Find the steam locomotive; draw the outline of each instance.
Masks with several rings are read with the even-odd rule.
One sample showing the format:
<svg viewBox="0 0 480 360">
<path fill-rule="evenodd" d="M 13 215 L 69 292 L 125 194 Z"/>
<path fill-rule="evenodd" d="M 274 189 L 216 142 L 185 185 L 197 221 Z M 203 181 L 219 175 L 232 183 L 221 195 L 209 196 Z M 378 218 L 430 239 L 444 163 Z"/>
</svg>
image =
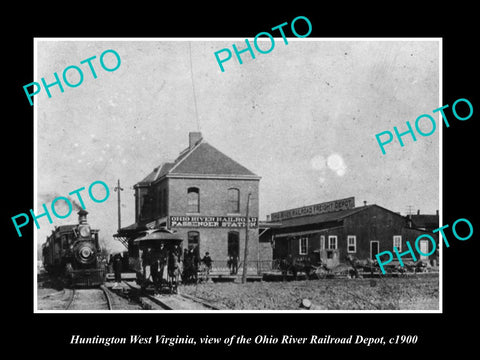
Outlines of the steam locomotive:
<svg viewBox="0 0 480 360">
<path fill-rule="evenodd" d="M 103 284 L 105 279 L 105 266 L 101 264 L 99 257 L 100 249 L 98 239 L 98 230 L 91 229 L 90 225 L 87 222 L 87 211 L 82 209 L 78 212 L 79 218 L 79 223 L 72 225 L 63 225 L 55 227 L 51 234 L 43 245 L 42 250 L 44 268 L 50 274 L 61 278 L 65 280 L 66 284 L 73 287 L 82 286 L 97 286 Z"/>
</svg>

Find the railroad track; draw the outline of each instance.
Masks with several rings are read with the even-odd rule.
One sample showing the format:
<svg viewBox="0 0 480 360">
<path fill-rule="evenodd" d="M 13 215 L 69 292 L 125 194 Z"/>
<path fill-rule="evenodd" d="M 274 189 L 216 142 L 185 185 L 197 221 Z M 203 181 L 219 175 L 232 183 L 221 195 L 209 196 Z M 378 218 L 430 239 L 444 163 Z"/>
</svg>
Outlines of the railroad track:
<svg viewBox="0 0 480 360">
<path fill-rule="evenodd" d="M 218 307 L 213 305 L 202 299 L 185 294 L 179 294 L 179 296 L 196 302 L 199 303 L 208 309 L 213 310 L 222 310 Z"/>
<path fill-rule="evenodd" d="M 69 297 L 66 304 L 65 310 L 113 310 L 113 305 L 112 296 L 109 290 L 103 285 L 99 288 L 91 289 L 69 289 L 70 291 Z"/>
<path fill-rule="evenodd" d="M 221 309 L 201 299 L 185 294 L 168 294 L 155 296 L 142 292 L 139 286 L 134 282 L 125 282 L 137 295 L 138 300 L 144 308 L 154 310 L 219 310 Z"/>
</svg>

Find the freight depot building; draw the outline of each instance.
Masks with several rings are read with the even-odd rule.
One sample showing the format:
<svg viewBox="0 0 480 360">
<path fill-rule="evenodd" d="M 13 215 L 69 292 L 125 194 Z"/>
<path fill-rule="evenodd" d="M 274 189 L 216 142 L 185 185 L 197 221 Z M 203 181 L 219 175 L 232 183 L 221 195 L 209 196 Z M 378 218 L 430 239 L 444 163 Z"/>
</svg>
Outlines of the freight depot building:
<svg viewBox="0 0 480 360">
<path fill-rule="evenodd" d="M 375 259 L 375 255 L 384 251 L 392 251 L 396 247 L 401 254 L 409 249 L 406 244 L 408 240 L 414 249 L 416 237 L 427 233 L 433 237 L 438 245 L 438 235 L 416 227 L 410 216 L 404 216 L 374 204 L 355 207 L 355 201 L 354 197 L 272 213 L 270 221 L 264 224 L 263 241 L 269 239 L 273 245 L 273 259 L 285 259 L 289 254 L 296 258 L 317 254 L 328 265 L 334 265 L 340 263 L 345 263 L 348 255 L 358 259 Z M 419 248 L 422 253 L 428 254 L 434 246 L 428 239 L 423 238 L 419 242 Z M 428 257 L 416 255 L 417 259 L 427 260 Z M 409 253 L 404 259 L 412 258 Z M 438 211 L 435 219 L 438 224 Z M 435 253 L 429 258 L 435 258 Z"/>
<path fill-rule="evenodd" d="M 133 241 L 148 229 L 166 227 L 174 231 L 184 239 L 183 248 L 192 248 L 197 247 L 201 256 L 208 251 L 214 261 L 226 261 L 229 256 L 240 256 L 244 252 L 247 202 L 249 196 L 249 230 L 248 249 L 251 260 L 272 260 L 272 248 L 270 243 L 259 243 L 258 226 L 259 198 L 258 194 L 260 177 L 227 156 L 203 140 L 201 133 L 193 132 L 189 135 L 189 146 L 181 152 L 175 161 L 161 164 L 146 177 L 135 185 L 135 223 L 119 230 L 115 236 L 128 247 L 130 256 L 138 256 L 138 250 Z"/>
</svg>

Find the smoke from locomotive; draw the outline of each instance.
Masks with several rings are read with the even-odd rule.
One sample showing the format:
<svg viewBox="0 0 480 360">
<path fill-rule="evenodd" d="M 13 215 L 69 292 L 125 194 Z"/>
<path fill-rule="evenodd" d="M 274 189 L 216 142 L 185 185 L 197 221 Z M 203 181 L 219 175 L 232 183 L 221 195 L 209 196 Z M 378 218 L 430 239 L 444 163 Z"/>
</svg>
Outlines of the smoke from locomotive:
<svg viewBox="0 0 480 360">
<path fill-rule="evenodd" d="M 73 286 L 95 286 L 104 283 L 105 270 L 101 265 L 98 258 L 100 250 L 98 236 L 99 231 L 91 228 L 87 221 L 87 211 L 81 209 L 77 214 L 79 215 L 78 224 L 57 226 L 48 237 L 42 248 L 43 262 L 46 271 L 53 275 L 66 278 L 67 283 Z"/>
</svg>

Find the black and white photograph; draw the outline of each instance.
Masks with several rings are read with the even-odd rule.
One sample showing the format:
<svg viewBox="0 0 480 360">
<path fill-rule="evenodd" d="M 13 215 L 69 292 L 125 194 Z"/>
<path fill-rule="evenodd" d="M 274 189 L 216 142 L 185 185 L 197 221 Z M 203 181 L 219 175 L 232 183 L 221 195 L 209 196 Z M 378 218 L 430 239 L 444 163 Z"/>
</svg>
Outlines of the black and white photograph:
<svg viewBox="0 0 480 360">
<path fill-rule="evenodd" d="M 36 39 L 37 78 L 42 77 L 39 93 L 34 96 L 36 121 L 36 207 L 38 215 L 46 205 L 53 223 L 45 216 L 37 221 L 37 311 L 167 311 L 441 311 L 441 245 L 438 240 L 440 197 L 440 131 L 434 131 L 439 118 L 441 79 L 441 39 L 378 39 L 266 38 L 248 42 L 237 39 Z M 436 121 L 415 121 L 421 114 L 430 114 Z M 238 57 L 222 63 L 223 53 Z M 400 135 L 388 142 L 395 129 Z"/>
<path fill-rule="evenodd" d="M 474 354 L 477 330 L 468 324 L 475 324 L 478 241 L 478 189 L 475 172 L 478 101 L 474 10 L 463 4 L 425 8 L 405 3 L 388 6 L 343 3 L 334 11 L 319 3 L 294 9 L 288 2 L 260 12 L 260 4 L 182 5 L 182 9 L 146 4 L 87 4 L 71 9 L 29 5 L 19 12 L 7 11 L 13 21 L 5 23 L 4 149 L 5 218 L 4 254 L 4 295 L 12 321 L 5 317 L 7 350 L 17 355 L 57 358 L 210 358 L 252 355 L 285 358 L 336 357 L 436 357 L 453 349 Z"/>
</svg>

